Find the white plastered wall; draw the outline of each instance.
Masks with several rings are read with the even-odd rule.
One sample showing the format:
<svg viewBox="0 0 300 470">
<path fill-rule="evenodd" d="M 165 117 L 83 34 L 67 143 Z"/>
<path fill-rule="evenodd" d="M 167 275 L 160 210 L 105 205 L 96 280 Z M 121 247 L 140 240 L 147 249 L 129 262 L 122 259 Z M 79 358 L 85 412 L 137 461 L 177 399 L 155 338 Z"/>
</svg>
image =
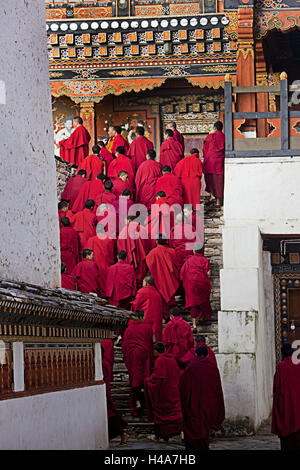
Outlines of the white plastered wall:
<svg viewBox="0 0 300 470">
<path fill-rule="evenodd" d="M 57 212 L 56 175 L 53 147 L 53 131 L 45 18 L 45 3 L 41 0 L 10 0 L 0 2 L 0 114 L 0 201 L 1 213 L 0 236 L 0 277 L 37 284 L 46 287 L 60 287 L 60 273 L 59 232 Z"/>
<path fill-rule="evenodd" d="M 297 216 L 300 197 L 299 175 L 300 171 L 300 157 L 286 157 L 286 158 L 236 159 L 227 159 L 225 166 L 225 185 L 223 247 L 223 268 L 221 272 L 221 310 L 218 317 L 219 323 L 219 353 L 217 357 L 223 384 L 227 418 L 234 420 L 246 419 L 254 430 L 270 415 L 272 403 L 272 389 L 275 364 L 273 287 L 270 254 L 262 251 L 262 235 L 275 235 L 300 234 L 300 220 Z"/>
</svg>

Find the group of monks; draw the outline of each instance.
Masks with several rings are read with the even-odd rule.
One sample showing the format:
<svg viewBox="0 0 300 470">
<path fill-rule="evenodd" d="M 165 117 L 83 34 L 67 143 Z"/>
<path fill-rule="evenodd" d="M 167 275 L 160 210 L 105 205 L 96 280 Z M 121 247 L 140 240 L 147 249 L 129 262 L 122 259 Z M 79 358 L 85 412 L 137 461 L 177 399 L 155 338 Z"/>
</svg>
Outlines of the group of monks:
<svg viewBox="0 0 300 470">
<path fill-rule="evenodd" d="M 136 417 L 146 409 L 148 419 L 155 424 L 155 433 L 148 438 L 157 442 L 182 433 L 187 451 L 200 451 L 209 449 L 209 434 L 212 429 L 220 429 L 225 414 L 222 387 L 214 353 L 205 343 L 205 337 L 194 339 L 193 333 L 197 332 L 196 319 L 210 319 L 212 312 L 209 300 L 211 289 L 209 260 L 203 256 L 204 235 L 199 212 L 202 173 L 205 175 L 206 190 L 218 208 L 222 203 L 224 184 L 224 137 L 221 121 L 215 123 L 214 130 L 204 141 L 202 163 L 198 149 L 194 149 L 184 158 L 185 145 L 183 136 L 176 130 L 176 123 L 170 123 L 164 134 L 165 139 L 157 156 L 150 140 L 145 137 L 144 127 L 139 124 L 135 131 L 136 139 L 129 145 L 121 126 L 109 126 L 107 142 L 100 141 L 93 148 L 93 154 L 89 156 L 90 135 L 83 125 L 82 119 L 78 117 L 73 120 L 74 129 L 70 138 L 60 142 L 60 157 L 76 166 L 78 174 L 68 180 L 59 204 L 62 274 L 62 287 L 107 298 L 110 304 L 130 310 L 132 314 L 127 329 L 118 331 L 118 341 L 122 340 L 123 357 L 130 377 L 130 410 Z M 282 449 L 300 449 L 300 413 L 298 416 L 298 399 L 300 391 L 300 373 L 292 358 L 293 352 L 291 344 L 284 344 L 282 351 L 284 360 L 277 365 L 274 381 L 272 432 L 280 436 Z M 123 444 L 127 441 L 126 424 L 114 403 L 110 389 L 113 378 L 114 346 L 112 339 L 102 341 L 102 364 L 106 388 L 110 439 L 120 435 Z M 175 294 L 185 295 L 185 309 L 192 316 L 192 327 L 183 319 L 181 311 L 176 307 Z M 129 213 L 135 202 L 140 204 L 141 219 Z M 116 224 L 111 230 L 109 215 Z M 171 207 L 180 208 L 172 214 Z"/>
<path fill-rule="evenodd" d="M 209 299 L 211 290 L 210 263 L 203 255 L 204 233 L 200 212 L 200 198 L 203 169 L 212 158 L 214 141 L 206 145 L 206 158 L 202 164 L 198 149 L 192 149 L 191 154 L 184 157 L 184 137 L 176 130 L 176 123 L 171 123 L 165 131 L 165 140 L 161 145 L 158 161 L 152 142 L 145 137 L 143 126 L 137 126 L 133 142 L 129 145 L 120 126 L 109 127 L 107 142 L 100 141 L 92 147 L 93 153 L 88 155 L 89 136 L 80 118 L 75 118 L 72 136 L 61 143 L 61 158 L 77 166 L 77 174 L 69 179 L 62 194 L 59 209 L 62 272 L 62 287 L 107 298 L 109 303 L 133 312 L 127 329 L 117 331 L 118 342 L 122 340 L 124 361 L 129 373 L 131 391 L 130 408 L 133 415 L 138 415 L 146 409 L 148 417 L 155 425 L 155 434 L 148 437 L 155 441 L 164 440 L 183 432 L 186 447 L 195 451 L 208 449 L 208 437 L 211 429 L 219 429 L 224 417 L 224 403 L 220 378 L 213 352 L 201 341 L 194 342 L 193 332 L 197 332 L 197 320 L 211 319 L 212 311 Z M 113 345 L 111 340 L 102 341 L 103 372 L 106 384 L 110 440 L 119 434 L 123 443 L 127 440 L 126 425 L 114 404 L 110 391 L 110 384 L 113 377 Z M 185 295 L 185 306 L 192 318 L 192 327 L 182 317 L 176 306 L 175 295 Z M 217 184 L 212 176 L 210 182 L 211 194 L 218 206 L 218 194 L 212 194 Z M 129 212 L 137 202 L 140 209 L 138 218 Z M 215 133 L 223 135 L 216 122 Z M 217 149 L 215 158 L 220 160 Z"/>
</svg>

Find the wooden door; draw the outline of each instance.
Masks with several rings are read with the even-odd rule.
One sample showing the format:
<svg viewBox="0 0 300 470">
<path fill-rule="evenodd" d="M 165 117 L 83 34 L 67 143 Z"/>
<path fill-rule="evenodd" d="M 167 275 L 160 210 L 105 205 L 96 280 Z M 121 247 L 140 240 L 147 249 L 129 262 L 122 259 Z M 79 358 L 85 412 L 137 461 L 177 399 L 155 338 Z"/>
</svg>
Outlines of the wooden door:
<svg viewBox="0 0 300 470">
<path fill-rule="evenodd" d="M 300 289 L 293 289 L 289 288 L 288 291 L 288 309 L 289 331 L 289 341 L 292 342 L 295 340 L 300 340 Z"/>
</svg>

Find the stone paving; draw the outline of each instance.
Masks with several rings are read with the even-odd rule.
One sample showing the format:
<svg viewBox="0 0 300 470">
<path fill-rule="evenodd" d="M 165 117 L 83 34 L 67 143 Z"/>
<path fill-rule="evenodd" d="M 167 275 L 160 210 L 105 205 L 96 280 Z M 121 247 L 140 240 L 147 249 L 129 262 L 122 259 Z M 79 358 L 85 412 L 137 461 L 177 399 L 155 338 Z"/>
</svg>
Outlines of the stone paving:
<svg viewBox="0 0 300 470">
<path fill-rule="evenodd" d="M 210 446 L 210 450 L 280 450 L 280 442 L 278 438 L 270 433 L 270 422 L 268 422 L 258 430 L 257 434 L 248 436 L 238 437 L 229 437 L 215 438 L 211 439 Z M 119 446 L 120 440 L 118 438 L 111 441 L 110 449 L 116 450 L 164 450 L 168 451 L 175 450 L 184 450 L 184 445 L 179 438 L 170 439 L 168 444 L 162 443 L 155 443 L 145 439 L 135 440 L 129 439 L 127 446 Z"/>
</svg>

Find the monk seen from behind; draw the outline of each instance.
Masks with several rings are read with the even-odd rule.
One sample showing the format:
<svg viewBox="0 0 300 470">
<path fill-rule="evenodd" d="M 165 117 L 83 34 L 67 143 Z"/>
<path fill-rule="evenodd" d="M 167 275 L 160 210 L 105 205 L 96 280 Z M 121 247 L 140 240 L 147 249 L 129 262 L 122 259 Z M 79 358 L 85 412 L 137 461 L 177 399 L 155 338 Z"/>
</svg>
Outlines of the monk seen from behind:
<svg viewBox="0 0 300 470">
<path fill-rule="evenodd" d="M 196 349 L 197 358 L 190 363 L 184 371 L 179 384 L 179 389 L 183 413 L 183 428 L 186 451 L 195 453 L 209 450 L 209 434 L 212 429 L 219 430 L 225 418 L 225 413 L 224 400 L 220 375 L 217 367 L 207 358 L 208 352 L 206 346 L 202 346 Z"/>
<path fill-rule="evenodd" d="M 123 339 L 122 346 L 124 361 L 129 373 L 130 389 L 130 407 L 132 414 L 136 416 L 142 413 L 144 406 L 144 379 L 150 376 L 150 370 L 153 360 L 153 332 L 150 324 L 144 322 L 144 312 L 140 310 L 134 313 L 136 320 L 131 320 L 129 325 L 124 334 Z"/>
<path fill-rule="evenodd" d="M 156 359 L 153 372 L 151 377 L 145 379 L 145 394 L 147 409 L 148 420 L 154 422 L 155 428 L 155 434 L 147 437 L 157 443 L 162 437 L 166 443 L 172 437 L 181 433 L 182 429 L 182 413 L 179 389 L 179 383 L 182 373 L 174 357 L 170 354 L 166 352 L 163 343 L 157 342 L 154 348 L 154 355 Z"/>
</svg>

